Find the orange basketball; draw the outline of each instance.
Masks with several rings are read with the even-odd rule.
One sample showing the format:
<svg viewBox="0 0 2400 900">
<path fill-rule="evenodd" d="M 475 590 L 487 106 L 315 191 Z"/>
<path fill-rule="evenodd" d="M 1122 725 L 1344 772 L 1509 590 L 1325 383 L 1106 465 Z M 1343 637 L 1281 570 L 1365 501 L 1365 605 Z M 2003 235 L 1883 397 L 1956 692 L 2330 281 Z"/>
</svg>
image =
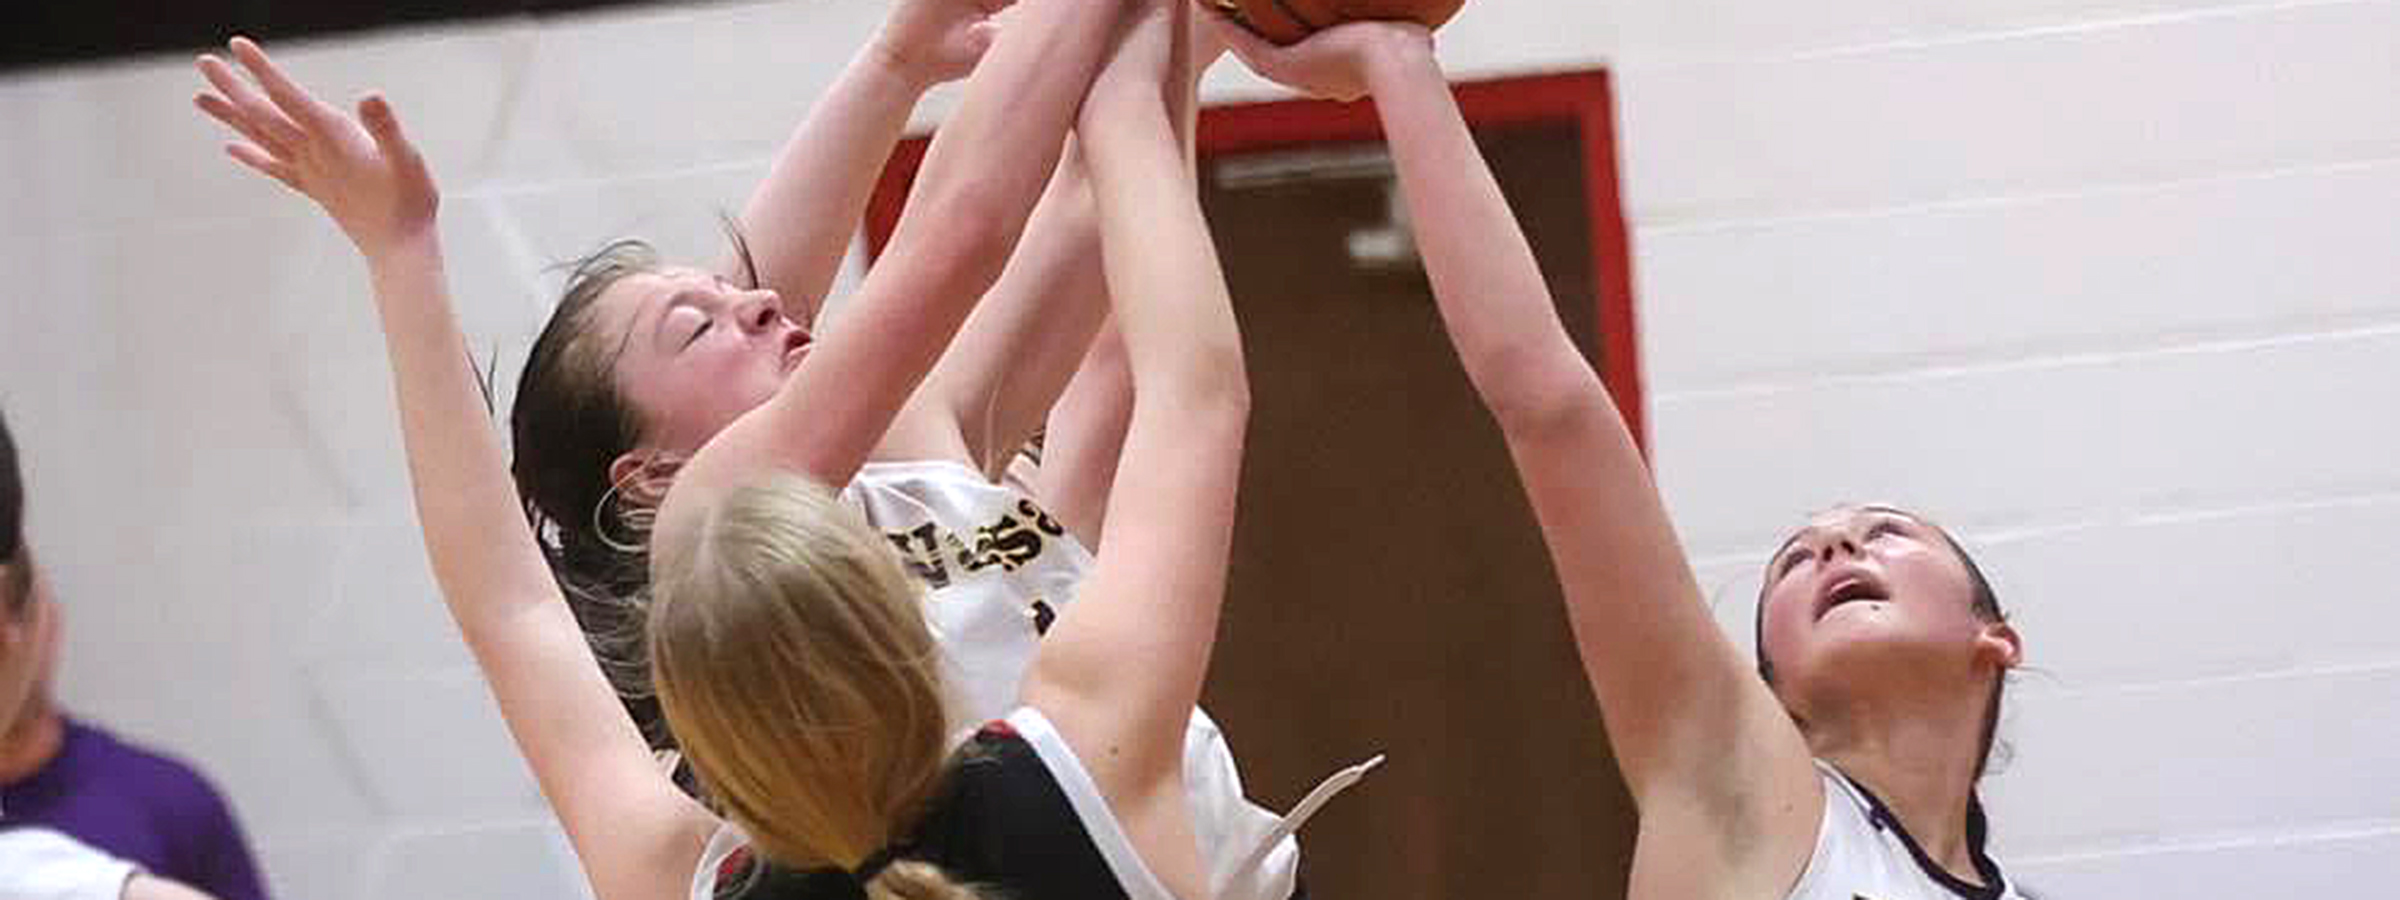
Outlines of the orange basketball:
<svg viewBox="0 0 2400 900">
<path fill-rule="evenodd" d="M 1211 0 L 1218 9 L 1256 33 L 1279 44 L 1293 43 L 1320 29 L 1351 21 L 1380 20 L 1411 20 L 1435 29 L 1454 17 L 1466 0 Z"/>
</svg>

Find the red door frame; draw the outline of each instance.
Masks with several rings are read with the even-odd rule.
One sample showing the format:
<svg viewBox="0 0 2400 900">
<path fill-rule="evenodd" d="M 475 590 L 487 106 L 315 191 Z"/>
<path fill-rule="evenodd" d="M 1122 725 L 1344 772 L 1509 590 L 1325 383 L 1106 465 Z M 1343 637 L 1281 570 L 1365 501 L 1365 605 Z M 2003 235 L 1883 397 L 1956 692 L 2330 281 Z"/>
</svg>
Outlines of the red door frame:
<svg viewBox="0 0 2400 900">
<path fill-rule="evenodd" d="M 1601 348 L 1602 376 L 1637 442 L 1647 449 L 1629 241 L 1618 184 L 1611 81 L 1604 70 L 1463 82 L 1453 87 L 1468 124 L 1480 128 L 1532 124 L 1573 123 L 1579 130 L 1584 152 L 1584 176 L 1598 306 L 1596 345 Z M 1383 134 L 1371 101 L 1352 104 L 1315 100 L 1293 100 L 1207 107 L 1201 112 L 1198 142 L 1200 157 L 1316 144 L 1379 140 Z M 870 259 L 878 255 L 898 220 L 903 203 L 930 141 L 916 136 L 897 147 L 874 192 L 865 221 Z"/>
</svg>

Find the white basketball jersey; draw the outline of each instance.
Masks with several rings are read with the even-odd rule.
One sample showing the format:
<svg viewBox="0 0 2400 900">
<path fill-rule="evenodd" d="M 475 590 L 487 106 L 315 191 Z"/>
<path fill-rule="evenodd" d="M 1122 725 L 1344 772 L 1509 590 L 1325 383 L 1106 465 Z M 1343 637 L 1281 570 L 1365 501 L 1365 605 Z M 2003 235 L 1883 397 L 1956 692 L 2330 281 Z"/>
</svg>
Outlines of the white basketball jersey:
<svg viewBox="0 0 2400 900">
<path fill-rule="evenodd" d="M 1790 900 L 2025 900 L 2003 875 L 1997 864 L 1979 852 L 1977 860 L 1985 884 L 1978 886 L 1952 876 L 1923 854 L 1914 840 L 1876 799 L 1830 765 L 1818 762 L 1825 795 L 1825 808 L 1815 849 L 1805 872 L 1789 896 Z"/>
<path fill-rule="evenodd" d="M 900 553 L 907 568 L 930 588 L 925 600 L 929 625 L 945 651 L 946 677 L 954 692 L 953 727 L 962 739 L 983 723 L 1009 716 L 1041 633 L 1072 603 L 1077 586 L 1093 565 L 1093 556 L 1026 494 L 988 480 L 968 466 L 950 461 L 868 463 L 842 493 Z M 1293 831 L 1326 800 L 1358 779 L 1368 767 L 1353 767 L 1326 780 L 1288 816 L 1279 816 L 1247 801 L 1230 750 L 1215 723 L 1196 709 L 1186 731 L 1185 777 L 1194 823 L 1216 896 L 1228 900 L 1287 900 L 1296 886 L 1299 850 Z M 701 889 L 714 882 L 714 864 L 704 859 L 694 898 L 707 900 Z M 733 839 L 723 835 L 713 846 L 724 849 Z"/>
<path fill-rule="evenodd" d="M 1072 599 L 1076 588 L 1093 563 L 1091 554 L 1027 496 L 987 481 L 967 466 L 953 462 L 867 463 L 842 494 L 899 553 L 907 570 L 929 589 L 925 598 L 928 621 L 951 667 L 944 673 L 953 692 L 953 730 L 966 730 L 1004 716 L 1016 706 L 1017 692 L 1041 634 Z"/>
</svg>

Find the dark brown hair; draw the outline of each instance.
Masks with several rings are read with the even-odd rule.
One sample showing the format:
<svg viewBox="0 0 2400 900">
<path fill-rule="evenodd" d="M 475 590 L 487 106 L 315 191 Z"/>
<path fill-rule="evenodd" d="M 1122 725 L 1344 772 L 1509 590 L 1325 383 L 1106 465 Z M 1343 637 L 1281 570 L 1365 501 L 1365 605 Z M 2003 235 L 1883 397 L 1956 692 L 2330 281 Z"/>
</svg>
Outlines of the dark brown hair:
<svg viewBox="0 0 2400 900">
<path fill-rule="evenodd" d="M 643 631 L 648 601 L 648 523 L 651 510 L 622 496 L 610 473 L 615 460 L 638 446 L 646 424 L 618 387 L 614 372 L 621 346 L 598 327 L 597 302 L 607 291 L 628 277 L 658 271 L 662 264 L 655 247 L 638 239 L 619 239 L 566 266 L 568 274 L 562 298 L 527 354 L 511 409 L 512 474 L 530 526 L 599 663 L 636 724 L 655 749 L 675 748 L 650 681 Z M 740 270 L 752 286 L 759 282 L 758 270 L 736 223 L 729 216 L 722 221 Z"/>
<path fill-rule="evenodd" d="M 617 350 L 597 326 L 596 300 L 625 278 L 658 269 L 659 260 L 650 244 L 620 239 L 577 261 L 569 272 L 563 297 L 532 346 L 522 370 L 510 416 L 513 451 L 512 474 L 526 514 L 549 565 L 611 683 L 654 746 L 666 746 L 638 647 L 647 561 L 627 507 L 616 499 L 608 474 L 615 459 L 634 448 L 642 432 L 638 417 L 617 388 L 613 373 Z"/>
</svg>

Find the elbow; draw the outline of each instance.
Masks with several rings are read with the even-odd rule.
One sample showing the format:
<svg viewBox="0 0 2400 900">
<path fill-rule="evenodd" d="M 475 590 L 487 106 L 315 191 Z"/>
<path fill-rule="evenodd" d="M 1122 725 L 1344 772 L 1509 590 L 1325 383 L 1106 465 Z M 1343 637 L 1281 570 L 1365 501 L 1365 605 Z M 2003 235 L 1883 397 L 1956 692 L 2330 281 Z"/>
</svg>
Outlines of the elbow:
<svg viewBox="0 0 2400 900">
<path fill-rule="evenodd" d="M 1620 418 L 1613 400 L 1601 381 L 1578 356 L 1569 363 L 1537 364 L 1501 368 L 1502 375 L 1478 380 L 1478 386 L 1503 433 L 1513 438 L 1535 438 L 1583 428 L 1598 418 Z"/>
<path fill-rule="evenodd" d="M 1180 406 L 1212 421 L 1235 423 L 1247 422 L 1251 407 L 1251 392 L 1240 352 L 1212 355 L 1226 358 L 1197 367 L 1197 371 L 1181 381 L 1178 391 Z"/>
<path fill-rule="evenodd" d="M 1137 372 L 1134 395 L 1136 405 L 1154 403 L 1174 411 L 1178 420 L 1187 422 L 1192 429 L 1214 432 L 1230 429 L 1237 435 L 1246 424 L 1251 410 L 1251 392 L 1239 347 L 1219 351 L 1199 348 L 1181 355 L 1173 369 L 1146 384 Z"/>
</svg>

